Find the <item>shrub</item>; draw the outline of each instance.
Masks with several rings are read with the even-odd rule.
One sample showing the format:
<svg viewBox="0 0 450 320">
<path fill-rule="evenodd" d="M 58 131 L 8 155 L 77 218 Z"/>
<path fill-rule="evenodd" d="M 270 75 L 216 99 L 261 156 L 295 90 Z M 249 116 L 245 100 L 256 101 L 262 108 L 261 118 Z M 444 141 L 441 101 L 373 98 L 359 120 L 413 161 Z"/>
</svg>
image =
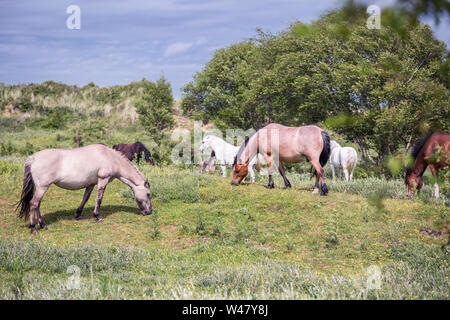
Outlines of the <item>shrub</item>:
<svg viewBox="0 0 450 320">
<path fill-rule="evenodd" d="M 199 188 L 202 186 L 207 184 L 210 180 L 215 178 L 208 175 L 200 175 L 186 174 L 186 172 L 174 171 L 157 167 L 153 167 L 147 170 L 143 165 L 140 171 L 148 170 L 147 174 L 146 174 L 150 183 L 150 188 L 152 197 L 156 198 L 160 201 L 166 202 L 172 200 L 181 200 L 186 203 L 192 203 L 197 202 L 200 198 Z M 132 191 L 127 187 L 122 190 L 121 196 L 134 201 Z"/>
</svg>

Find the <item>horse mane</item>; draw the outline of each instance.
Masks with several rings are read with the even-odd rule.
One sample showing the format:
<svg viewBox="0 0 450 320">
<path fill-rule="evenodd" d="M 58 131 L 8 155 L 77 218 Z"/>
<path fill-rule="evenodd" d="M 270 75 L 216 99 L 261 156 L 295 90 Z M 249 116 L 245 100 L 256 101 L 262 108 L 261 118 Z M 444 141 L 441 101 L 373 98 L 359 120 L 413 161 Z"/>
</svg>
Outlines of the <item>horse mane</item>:
<svg viewBox="0 0 450 320">
<path fill-rule="evenodd" d="M 148 180 L 137 168 L 126 156 L 125 154 L 124 154 L 120 151 L 110 148 L 112 150 L 123 159 L 127 161 L 126 162 L 130 164 L 138 174 L 139 175 L 146 181 L 148 181 Z"/>
<path fill-rule="evenodd" d="M 427 140 L 436 132 L 432 132 L 425 137 L 418 139 L 412 148 L 411 155 L 415 161 L 416 160 L 418 155 L 422 149 Z M 408 185 L 408 179 L 412 172 L 413 164 L 409 166 L 408 166 L 405 171 L 405 184 Z"/>
<path fill-rule="evenodd" d="M 236 155 L 233 162 L 233 166 L 236 165 L 238 160 L 242 154 L 242 153 L 247 145 L 251 137 L 252 138 L 259 130 L 260 129 L 256 130 L 248 136 L 245 136 L 245 138 L 244 142 L 240 147 L 237 154 Z"/>
<path fill-rule="evenodd" d="M 139 152 L 143 151 L 145 156 L 145 160 L 150 160 L 151 154 L 149 150 L 145 147 L 145 145 L 138 141 L 133 144 L 138 147 L 138 152 Z"/>
<path fill-rule="evenodd" d="M 425 137 L 418 140 L 413 147 L 411 154 L 411 155 L 414 159 L 415 160 L 423 147 L 425 143 L 435 132 L 432 132 Z"/>
</svg>

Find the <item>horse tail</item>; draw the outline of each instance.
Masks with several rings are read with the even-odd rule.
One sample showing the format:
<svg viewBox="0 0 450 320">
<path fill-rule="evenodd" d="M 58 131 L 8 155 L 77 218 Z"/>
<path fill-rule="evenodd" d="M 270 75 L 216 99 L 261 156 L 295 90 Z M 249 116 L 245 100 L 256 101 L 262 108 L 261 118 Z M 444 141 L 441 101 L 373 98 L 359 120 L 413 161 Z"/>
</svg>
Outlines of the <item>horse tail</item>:
<svg viewBox="0 0 450 320">
<path fill-rule="evenodd" d="M 29 217 L 30 209 L 30 201 L 32 200 L 35 190 L 35 186 L 31 172 L 31 164 L 34 159 L 31 157 L 27 159 L 24 170 L 24 175 L 21 199 L 17 202 L 16 207 L 16 212 L 20 208 L 18 214 L 18 218 L 22 218 L 26 219 Z"/>
<path fill-rule="evenodd" d="M 321 132 L 323 141 L 323 147 L 319 160 L 320 164 L 322 167 L 326 164 L 330 157 L 331 150 L 330 145 L 330 138 L 327 132 L 323 131 Z"/>
<path fill-rule="evenodd" d="M 329 159 L 331 153 L 330 138 L 327 132 L 323 131 L 321 133 L 323 141 L 323 148 L 320 155 L 319 160 L 319 162 L 322 167 L 326 164 Z M 317 173 L 313 166 L 311 166 L 310 175 L 310 179 L 316 175 Z"/>
</svg>

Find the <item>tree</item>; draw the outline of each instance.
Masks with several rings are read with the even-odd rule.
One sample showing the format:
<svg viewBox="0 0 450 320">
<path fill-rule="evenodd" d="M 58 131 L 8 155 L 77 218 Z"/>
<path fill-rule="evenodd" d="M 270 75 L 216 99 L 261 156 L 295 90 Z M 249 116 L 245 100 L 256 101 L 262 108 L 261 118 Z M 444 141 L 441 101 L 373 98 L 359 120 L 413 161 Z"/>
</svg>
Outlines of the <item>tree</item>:
<svg viewBox="0 0 450 320">
<path fill-rule="evenodd" d="M 202 119 L 207 122 L 213 119 L 218 127 L 223 128 L 230 125 L 241 127 L 247 127 L 253 124 L 247 120 L 252 119 L 255 115 L 247 107 L 244 95 L 249 88 L 248 84 L 251 78 L 249 72 L 249 68 L 253 65 L 250 61 L 252 57 L 255 45 L 249 42 L 243 42 L 217 51 L 213 59 L 207 64 L 202 72 L 196 74 L 194 82 L 188 83 L 183 90 L 187 93 L 182 101 L 181 107 L 184 114 L 192 116 L 197 119 Z"/>
<path fill-rule="evenodd" d="M 259 33 L 256 38 L 218 51 L 204 69 L 184 88 L 183 110 L 207 121 L 212 120 L 221 128 L 238 126 L 243 129 L 257 128 L 272 122 L 295 126 L 325 123 L 336 132 L 357 144 L 362 156 L 369 157 L 368 149 L 376 152 L 378 164 L 403 146 L 407 146 L 429 129 L 449 130 L 450 96 L 448 76 L 449 62 L 444 43 L 435 39 L 429 26 L 411 20 L 409 14 L 388 8 L 382 12 L 382 26 L 380 30 L 367 28 L 365 23 L 368 17 L 365 6 L 358 6 L 351 2 L 342 8 L 328 13 L 309 25 L 297 22 L 278 35 Z"/>
<path fill-rule="evenodd" d="M 136 111 L 139 115 L 139 120 L 147 132 L 154 141 L 158 148 L 157 152 L 160 160 L 166 152 L 160 148 L 168 139 L 168 134 L 174 126 L 173 107 L 173 98 L 170 84 L 162 77 L 155 83 L 143 79 L 141 82 L 143 90 L 143 96 L 135 104 Z"/>
</svg>

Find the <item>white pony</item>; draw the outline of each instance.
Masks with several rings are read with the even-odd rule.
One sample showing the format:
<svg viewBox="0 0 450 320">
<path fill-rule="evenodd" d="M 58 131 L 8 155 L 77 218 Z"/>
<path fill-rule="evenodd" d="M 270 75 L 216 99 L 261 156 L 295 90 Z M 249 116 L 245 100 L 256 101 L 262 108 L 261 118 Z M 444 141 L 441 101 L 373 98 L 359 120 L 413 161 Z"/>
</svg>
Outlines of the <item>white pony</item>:
<svg viewBox="0 0 450 320">
<path fill-rule="evenodd" d="M 222 172 L 222 176 L 226 178 L 226 167 L 227 165 L 231 167 L 233 165 L 234 159 L 238 152 L 241 146 L 235 146 L 230 144 L 218 137 L 213 135 L 205 136 L 199 149 L 202 153 L 210 147 L 214 152 L 217 163 L 221 166 Z M 261 165 L 265 160 L 262 155 L 259 154 L 250 161 L 248 168 L 250 174 L 251 182 L 255 182 L 255 178 L 254 167 L 259 173 L 260 171 Z"/>
<path fill-rule="evenodd" d="M 343 169 L 346 181 L 353 180 L 353 171 L 356 166 L 358 158 L 357 153 L 355 149 L 351 147 L 341 147 L 336 141 L 332 140 L 330 144 L 331 146 L 330 167 L 331 165 L 333 180 L 335 176 L 335 168 L 337 169 L 341 168 Z M 339 171 L 339 178 L 341 178 L 341 171 Z"/>
<path fill-rule="evenodd" d="M 201 161 L 200 166 L 200 173 L 205 172 L 203 171 L 210 172 L 214 172 L 216 169 L 216 157 L 214 151 L 212 151 L 211 154 L 211 156 L 209 160 L 204 159 L 206 160 Z"/>
</svg>

